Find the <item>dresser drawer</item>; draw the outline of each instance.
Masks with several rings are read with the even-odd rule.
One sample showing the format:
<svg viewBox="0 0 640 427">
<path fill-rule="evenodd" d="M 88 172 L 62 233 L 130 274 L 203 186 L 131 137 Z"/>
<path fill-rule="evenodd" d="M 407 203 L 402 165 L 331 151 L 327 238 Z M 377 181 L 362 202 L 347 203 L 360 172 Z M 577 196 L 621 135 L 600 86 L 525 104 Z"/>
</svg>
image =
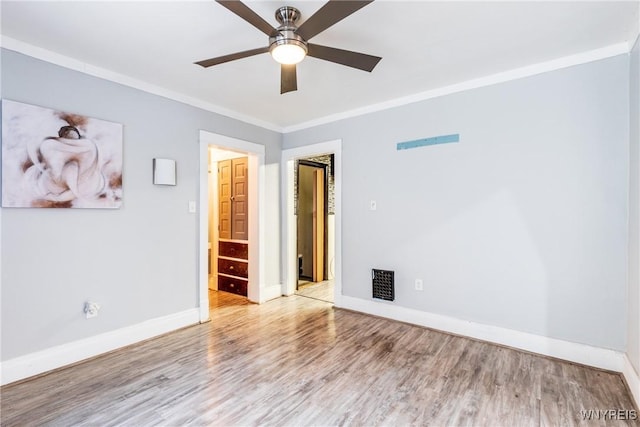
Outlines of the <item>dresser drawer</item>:
<svg viewBox="0 0 640 427">
<path fill-rule="evenodd" d="M 218 269 L 219 273 L 246 278 L 248 277 L 248 264 L 247 262 L 218 258 Z"/>
<path fill-rule="evenodd" d="M 248 259 L 248 243 L 231 242 L 225 241 L 219 241 L 219 256 L 229 257 L 233 258 L 244 259 Z"/>
<path fill-rule="evenodd" d="M 218 278 L 218 290 L 232 293 L 244 296 L 247 296 L 247 291 L 248 281 L 246 280 L 219 275 Z"/>
</svg>

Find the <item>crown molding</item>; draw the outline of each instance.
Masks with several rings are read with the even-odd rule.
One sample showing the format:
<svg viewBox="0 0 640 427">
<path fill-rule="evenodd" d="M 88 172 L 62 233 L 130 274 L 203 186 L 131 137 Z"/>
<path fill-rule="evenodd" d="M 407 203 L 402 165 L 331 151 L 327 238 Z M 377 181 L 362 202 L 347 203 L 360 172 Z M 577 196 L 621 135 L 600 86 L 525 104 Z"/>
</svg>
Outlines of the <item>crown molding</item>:
<svg viewBox="0 0 640 427">
<path fill-rule="evenodd" d="M 86 63 L 67 56 L 2 35 L 0 39 L 0 47 L 60 66 L 140 90 L 204 110 L 221 115 L 269 130 L 282 133 L 282 128 L 271 123 L 227 109 L 217 105 L 158 86 L 154 85 L 132 77 Z"/>
<path fill-rule="evenodd" d="M 289 133 L 337 121 L 410 104 L 447 95 L 506 82 L 587 63 L 604 59 L 623 54 L 628 54 L 630 50 L 628 42 L 620 43 L 589 51 L 556 59 L 486 76 L 423 92 L 374 104 L 369 106 L 327 116 L 284 128 L 282 133 Z"/>
<path fill-rule="evenodd" d="M 630 53 L 640 33 L 634 39 L 593 50 L 502 72 L 402 97 L 339 113 L 333 114 L 293 125 L 284 127 L 179 93 L 109 70 L 99 67 L 5 36 L 0 37 L 0 47 L 20 53 L 67 68 L 137 89 L 208 111 L 283 134 L 290 133 L 341 120 L 398 107 L 447 95 L 506 82 L 604 59 Z"/>
</svg>

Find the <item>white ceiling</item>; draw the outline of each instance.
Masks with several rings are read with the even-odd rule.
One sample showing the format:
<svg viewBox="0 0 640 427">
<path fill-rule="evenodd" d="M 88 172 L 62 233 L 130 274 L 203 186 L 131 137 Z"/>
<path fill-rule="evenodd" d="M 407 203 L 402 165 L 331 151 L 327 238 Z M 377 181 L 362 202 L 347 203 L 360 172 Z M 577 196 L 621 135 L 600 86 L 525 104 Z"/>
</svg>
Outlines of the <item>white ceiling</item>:
<svg viewBox="0 0 640 427">
<path fill-rule="evenodd" d="M 252 120 L 269 123 L 273 128 L 284 129 L 333 115 L 497 73 L 567 56 L 632 41 L 638 34 L 639 1 L 520 2 L 493 2 L 375 1 L 312 39 L 314 43 L 372 54 L 383 58 L 373 72 L 369 73 L 309 57 L 298 65 L 298 91 L 280 95 L 279 66 L 267 53 L 204 69 L 192 63 L 200 60 L 268 45 L 267 36 L 212 0 L 198 1 L 110 1 L 1 1 L 1 31 L 4 46 L 11 46 L 6 40 L 39 47 L 84 63 L 133 78 Z M 277 26 L 273 13 L 280 6 L 289 4 L 302 12 L 301 23 L 323 5 L 323 1 L 246 1 L 248 5 L 272 25 Z"/>
</svg>

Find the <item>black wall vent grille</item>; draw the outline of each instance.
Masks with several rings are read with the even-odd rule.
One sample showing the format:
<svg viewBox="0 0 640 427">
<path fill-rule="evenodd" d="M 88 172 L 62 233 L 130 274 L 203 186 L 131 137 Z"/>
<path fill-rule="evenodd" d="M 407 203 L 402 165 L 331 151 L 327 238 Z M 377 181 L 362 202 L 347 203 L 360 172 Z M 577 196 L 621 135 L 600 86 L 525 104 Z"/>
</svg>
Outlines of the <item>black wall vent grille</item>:
<svg viewBox="0 0 640 427">
<path fill-rule="evenodd" d="M 381 299 L 384 300 L 393 301 L 395 297 L 394 290 L 394 271 L 374 269 L 372 271 L 372 276 L 373 298 Z"/>
</svg>

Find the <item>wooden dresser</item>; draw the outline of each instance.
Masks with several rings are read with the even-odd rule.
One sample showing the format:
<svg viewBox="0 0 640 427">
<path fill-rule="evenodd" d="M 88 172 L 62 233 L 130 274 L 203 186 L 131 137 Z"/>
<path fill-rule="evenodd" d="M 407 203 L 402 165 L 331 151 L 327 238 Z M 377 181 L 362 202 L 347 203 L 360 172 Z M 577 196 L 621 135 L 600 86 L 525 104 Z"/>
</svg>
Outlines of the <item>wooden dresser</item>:
<svg viewBox="0 0 640 427">
<path fill-rule="evenodd" d="M 233 293 L 247 297 L 248 277 L 248 245 L 247 241 L 219 239 L 218 268 L 218 290 Z"/>
</svg>

